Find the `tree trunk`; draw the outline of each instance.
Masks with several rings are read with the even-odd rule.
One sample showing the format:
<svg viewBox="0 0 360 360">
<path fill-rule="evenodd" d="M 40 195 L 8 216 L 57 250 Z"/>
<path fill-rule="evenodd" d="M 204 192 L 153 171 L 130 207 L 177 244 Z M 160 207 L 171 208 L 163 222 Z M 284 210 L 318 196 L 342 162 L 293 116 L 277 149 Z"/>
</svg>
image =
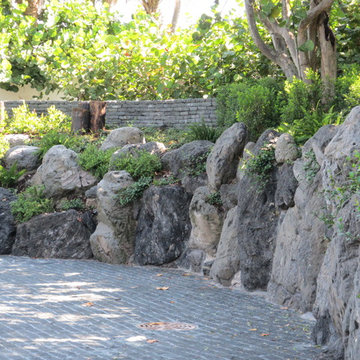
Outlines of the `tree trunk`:
<svg viewBox="0 0 360 360">
<path fill-rule="evenodd" d="M 98 133 L 99 131 L 100 130 L 104 128 L 105 124 L 106 106 L 106 102 L 102 101 L 90 101 L 90 131 L 94 133 Z"/>
<path fill-rule="evenodd" d="M 89 103 L 85 102 L 78 104 L 77 106 L 72 109 L 72 120 L 71 131 L 75 133 L 85 133 L 89 131 L 90 125 L 90 107 Z"/>
<path fill-rule="evenodd" d="M 171 28 L 172 32 L 175 32 L 177 25 L 179 17 L 181 4 L 181 0 L 176 0 L 175 5 L 174 11 L 172 19 L 172 23 Z"/>
<path fill-rule="evenodd" d="M 147 14 L 151 15 L 154 14 L 158 11 L 158 7 L 159 7 L 160 0 L 142 0 L 142 4 Z"/>
</svg>

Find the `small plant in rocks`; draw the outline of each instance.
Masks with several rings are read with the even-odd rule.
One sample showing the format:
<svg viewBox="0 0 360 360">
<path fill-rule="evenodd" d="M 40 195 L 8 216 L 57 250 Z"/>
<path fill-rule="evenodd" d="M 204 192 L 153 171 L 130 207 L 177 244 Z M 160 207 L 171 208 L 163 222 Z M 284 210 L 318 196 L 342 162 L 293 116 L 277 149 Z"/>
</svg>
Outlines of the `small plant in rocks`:
<svg viewBox="0 0 360 360">
<path fill-rule="evenodd" d="M 22 170 L 18 171 L 17 168 L 17 164 L 16 162 L 8 169 L 7 169 L 0 165 L 0 186 L 3 187 L 7 188 L 14 187 L 16 184 L 18 180 L 26 171 L 27 170 Z"/>
<path fill-rule="evenodd" d="M 211 205 L 219 207 L 222 207 L 223 205 L 221 197 L 220 192 L 215 192 L 207 196 L 205 201 Z"/>
<path fill-rule="evenodd" d="M 142 177 L 136 182 L 125 188 L 120 190 L 117 196 L 119 203 L 121 206 L 125 206 L 131 203 L 142 196 L 143 192 L 151 185 L 153 180 L 152 177 Z"/>
</svg>

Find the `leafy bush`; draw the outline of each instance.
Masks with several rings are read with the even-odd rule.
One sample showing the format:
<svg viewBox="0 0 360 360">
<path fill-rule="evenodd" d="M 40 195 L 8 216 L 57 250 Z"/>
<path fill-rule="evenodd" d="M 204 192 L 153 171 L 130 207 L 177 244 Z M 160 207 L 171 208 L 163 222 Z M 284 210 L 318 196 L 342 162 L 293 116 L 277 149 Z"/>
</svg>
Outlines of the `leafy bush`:
<svg viewBox="0 0 360 360">
<path fill-rule="evenodd" d="M 34 112 L 30 111 L 28 105 L 24 103 L 24 104 L 18 107 L 13 109 L 13 116 L 7 120 L 7 126 L 5 127 L 5 131 L 11 133 L 27 133 L 35 135 L 39 134 L 43 134 L 51 130 L 62 131 L 69 131 L 71 126 L 71 121 L 69 117 L 59 110 L 56 109 L 55 106 L 51 106 L 48 110 L 48 114 L 39 116 Z"/>
<path fill-rule="evenodd" d="M 160 171 L 162 167 L 161 163 L 160 158 L 156 155 L 151 154 L 145 151 L 140 151 L 134 154 L 128 154 L 115 160 L 111 166 L 111 170 L 124 170 L 128 172 L 135 180 L 142 178 L 153 177 L 156 171 Z"/>
<path fill-rule="evenodd" d="M 161 179 L 154 179 L 153 184 L 156 186 L 164 186 L 179 183 L 180 180 L 176 178 L 172 175 L 169 176 L 160 178 Z"/>
<path fill-rule="evenodd" d="M 109 163 L 111 156 L 116 149 L 110 149 L 105 151 L 100 150 L 95 144 L 89 143 L 86 147 L 84 151 L 79 155 L 79 163 L 82 168 L 90 172 L 95 176 L 101 180 L 105 174 L 109 171 Z"/>
<path fill-rule="evenodd" d="M 85 208 L 84 202 L 80 199 L 78 198 L 74 198 L 76 199 L 67 200 L 63 201 L 60 206 L 61 210 L 66 211 L 70 209 L 80 210 L 84 210 Z"/>
<path fill-rule="evenodd" d="M 275 150 L 274 146 L 268 144 L 261 149 L 257 155 L 253 156 L 243 163 L 242 168 L 247 173 L 254 178 L 258 185 L 260 190 L 263 190 L 269 181 L 276 162 L 275 159 Z"/>
<path fill-rule="evenodd" d="M 48 150 L 52 147 L 56 145 L 63 145 L 68 148 L 76 152 L 80 152 L 86 148 L 86 142 L 85 138 L 77 135 L 73 135 L 69 133 L 60 132 L 56 130 L 51 130 L 44 135 L 41 139 L 33 143 L 40 147 L 39 153 L 41 159 Z"/>
<path fill-rule="evenodd" d="M 182 145 L 187 142 L 187 130 L 184 129 L 170 128 L 161 129 L 153 127 L 145 127 L 141 129 L 143 132 L 145 137 L 148 142 L 154 141 L 163 143 L 169 148 L 176 148 Z"/>
<path fill-rule="evenodd" d="M 120 190 L 118 194 L 118 199 L 119 203 L 121 206 L 125 206 L 131 203 L 135 200 L 141 197 L 144 191 L 151 185 L 152 181 L 152 177 L 142 177 L 136 182 L 129 186 L 125 188 Z"/>
<path fill-rule="evenodd" d="M 7 188 L 15 186 L 18 180 L 26 171 L 26 170 L 17 171 L 17 163 L 15 163 L 8 169 L 7 169 L 0 165 L 0 186 Z"/>
<path fill-rule="evenodd" d="M 4 156 L 9 148 L 9 143 L 5 138 L 4 136 L 0 135 L 0 159 Z"/>
<path fill-rule="evenodd" d="M 219 126 L 230 126 L 237 121 L 245 123 L 250 134 L 250 140 L 256 140 L 265 129 L 279 126 L 281 105 L 283 98 L 282 85 L 270 78 L 265 78 L 254 81 L 250 81 L 231 84 L 220 89 L 217 96 L 217 114 Z"/>
<path fill-rule="evenodd" d="M 28 188 L 23 192 L 18 195 L 17 200 L 11 203 L 11 210 L 17 222 L 20 223 L 25 222 L 37 215 L 50 212 L 54 212 L 54 205 L 52 200 L 45 197 L 44 191 L 44 187 L 37 186 L 33 186 Z"/>
<path fill-rule="evenodd" d="M 215 192 L 207 196 L 207 197 L 205 201 L 211 205 L 215 206 L 220 207 L 223 205 L 220 192 Z"/>
<path fill-rule="evenodd" d="M 200 123 L 194 123 L 189 126 L 189 128 L 188 132 L 186 136 L 187 141 L 189 142 L 197 140 L 207 140 L 215 143 L 219 136 L 220 136 L 222 132 L 222 128 L 213 127 L 208 125 L 203 121 Z"/>
</svg>

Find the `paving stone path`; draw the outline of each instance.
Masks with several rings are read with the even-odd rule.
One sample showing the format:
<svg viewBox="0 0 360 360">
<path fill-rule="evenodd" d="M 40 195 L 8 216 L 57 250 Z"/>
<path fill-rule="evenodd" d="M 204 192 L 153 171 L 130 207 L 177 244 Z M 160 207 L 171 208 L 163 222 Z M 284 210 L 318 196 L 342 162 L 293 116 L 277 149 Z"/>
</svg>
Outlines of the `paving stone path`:
<svg viewBox="0 0 360 360">
<path fill-rule="evenodd" d="M 31 259 L 23 257 L 0 256 L 0 360 L 66 360 L 113 360 L 117 359 L 140 360 L 256 360 L 312 360 L 321 350 L 312 346 L 309 339 L 310 323 L 300 318 L 298 314 L 267 302 L 261 297 L 215 286 L 207 279 L 175 270 L 150 267 L 134 267 L 106 264 L 93 261 L 46 259 Z M 140 328 L 141 323 L 178 322 L 196 326 L 191 330 L 151 330 Z"/>
</svg>

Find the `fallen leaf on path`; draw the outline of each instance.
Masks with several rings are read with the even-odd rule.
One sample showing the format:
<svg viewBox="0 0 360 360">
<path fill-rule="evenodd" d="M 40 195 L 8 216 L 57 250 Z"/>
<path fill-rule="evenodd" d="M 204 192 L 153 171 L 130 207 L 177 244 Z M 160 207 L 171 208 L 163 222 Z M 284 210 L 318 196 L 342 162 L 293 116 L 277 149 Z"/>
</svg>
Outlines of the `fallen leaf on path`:
<svg viewBox="0 0 360 360">
<path fill-rule="evenodd" d="M 155 275 L 158 277 L 160 277 L 164 275 L 160 273 L 159 273 Z"/>
<path fill-rule="evenodd" d="M 191 276 L 191 274 L 189 273 L 183 273 L 182 276 Z"/>
<path fill-rule="evenodd" d="M 147 339 L 146 342 L 152 344 L 152 343 L 156 343 L 160 341 L 157 340 L 155 339 Z"/>
<path fill-rule="evenodd" d="M 86 302 L 88 303 L 84 303 L 83 306 L 89 307 L 94 306 L 94 303 L 92 302 Z"/>
<path fill-rule="evenodd" d="M 170 301 L 171 304 L 174 304 L 176 302 L 174 301 Z"/>
<path fill-rule="evenodd" d="M 259 336 L 266 337 L 264 336 L 269 336 L 271 334 L 264 333 Z"/>
<path fill-rule="evenodd" d="M 282 307 L 279 309 L 284 310 L 288 310 L 288 307 Z"/>
<path fill-rule="evenodd" d="M 257 331 L 257 329 L 255 328 L 251 328 L 253 329 L 249 329 L 249 331 Z"/>
<path fill-rule="evenodd" d="M 163 290 L 164 291 L 169 289 L 169 287 L 164 287 L 166 286 L 162 287 L 158 287 L 155 289 L 159 290 Z"/>
</svg>

